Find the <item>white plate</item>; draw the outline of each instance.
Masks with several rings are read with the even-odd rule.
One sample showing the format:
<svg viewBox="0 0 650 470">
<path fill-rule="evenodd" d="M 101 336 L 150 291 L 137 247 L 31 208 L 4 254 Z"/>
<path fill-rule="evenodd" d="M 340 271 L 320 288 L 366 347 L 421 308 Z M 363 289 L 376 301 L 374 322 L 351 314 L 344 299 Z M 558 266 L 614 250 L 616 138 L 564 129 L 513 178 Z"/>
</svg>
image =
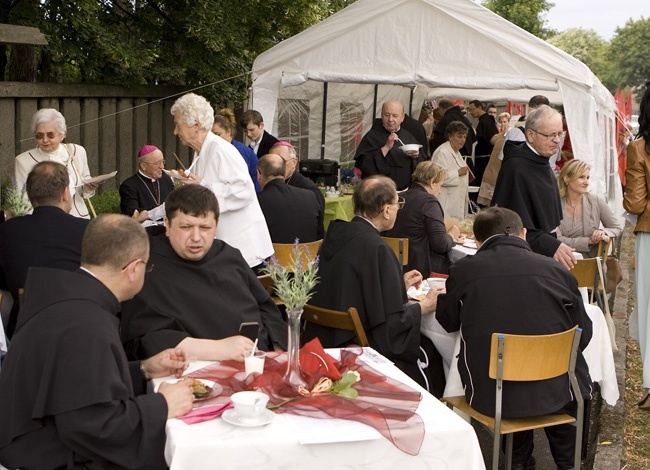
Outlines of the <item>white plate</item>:
<svg viewBox="0 0 650 470">
<path fill-rule="evenodd" d="M 213 381 L 206 379 L 201 379 L 197 379 L 198 380 L 207 386 L 211 388 L 210 392 L 204 396 L 200 398 L 195 398 L 195 402 L 205 400 L 209 398 L 213 398 L 219 395 L 223 392 L 223 387 L 219 384 Z M 182 379 L 173 379 L 164 382 L 167 383 L 174 384 L 181 380 Z M 159 383 L 158 385 L 154 387 L 154 391 L 157 392 L 160 385 Z"/>
<path fill-rule="evenodd" d="M 242 422 L 241 418 L 235 409 L 229 409 L 224 411 L 222 415 L 223 420 L 230 424 L 237 426 L 248 427 L 255 427 L 262 426 L 266 425 L 270 423 L 274 420 L 275 414 L 270 410 L 264 410 L 258 420 L 254 422 Z"/>
<path fill-rule="evenodd" d="M 175 180 L 182 181 L 187 181 L 190 179 L 182 175 L 182 173 L 175 173 L 165 169 L 162 170 L 169 176 Z"/>
<path fill-rule="evenodd" d="M 100 175 L 93 177 L 87 179 L 82 181 L 82 185 L 84 184 L 95 183 L 99 183 L 107 180 L 113 178 L 117 174 L 117 170 L 110 173 Z"/>
<path fill-rule="evenodd" d="M 473 240 L 468 240 L 463 243 L 463 246 L 469 248 L 476 249 L 478 248 L 476 242 Z"/>
<path fill-rule="evenodd" d="M 409 298 L 413 300 L 420 301 L 424 299 L 430 289 L 427 282 L 422 282 L 420 289 L 416 289 L 413 285 L 407 290 L 407 294 Z"/>
</svg>

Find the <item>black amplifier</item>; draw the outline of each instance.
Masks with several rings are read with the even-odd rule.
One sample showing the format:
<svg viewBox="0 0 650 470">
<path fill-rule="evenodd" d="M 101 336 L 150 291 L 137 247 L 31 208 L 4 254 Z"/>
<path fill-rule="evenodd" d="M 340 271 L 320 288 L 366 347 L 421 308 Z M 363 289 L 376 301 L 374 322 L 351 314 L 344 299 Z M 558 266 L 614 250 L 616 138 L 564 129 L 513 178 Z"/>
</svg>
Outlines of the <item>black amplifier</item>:
<svg viewBox="0 0 650 470">
<path fill-rule="evenodd" d="M 340 165 L 337 161 L 326 159 L 308 159 L 299 161 L 299 169 L 300 173 L 309 178 L 315 182 L 319 179 L 323 180 L 325 186 L 337 186 Z"/>
</svg>

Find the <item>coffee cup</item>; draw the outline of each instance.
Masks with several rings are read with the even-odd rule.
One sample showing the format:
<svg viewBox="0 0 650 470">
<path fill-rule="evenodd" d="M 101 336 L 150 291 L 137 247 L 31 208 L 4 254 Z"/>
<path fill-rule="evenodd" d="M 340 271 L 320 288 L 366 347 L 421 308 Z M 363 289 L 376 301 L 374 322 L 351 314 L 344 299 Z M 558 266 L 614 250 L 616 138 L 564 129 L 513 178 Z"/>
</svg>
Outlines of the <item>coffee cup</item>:
<svg viewBox="0 0 650 470">
<path fill-rule="evenodd" d="M 428 278 L 427 281 L 427 285 L 428 283 L 430 289 L 444 289 L 446 286 L 446 279 L 442 278 Z"/>
<path fill-rule="evenodd" d="M 268 402 L 269 396 L 261 392 L 251 391 L 244 391 L 235 393 L 230 397 L 235 410 L 239 416 L 242 423 L 254 423 L 260 420 Z"/>
<path fill-rule="evenodd" d="M 246 376 L 255 373 L 262 374 L 264 370 L 265 358 L 266 353 L 264 351 L 256 350 L 254 354 L 245 356 L 244 360 L 245 364 L 245 372 Z"/>
</svg>

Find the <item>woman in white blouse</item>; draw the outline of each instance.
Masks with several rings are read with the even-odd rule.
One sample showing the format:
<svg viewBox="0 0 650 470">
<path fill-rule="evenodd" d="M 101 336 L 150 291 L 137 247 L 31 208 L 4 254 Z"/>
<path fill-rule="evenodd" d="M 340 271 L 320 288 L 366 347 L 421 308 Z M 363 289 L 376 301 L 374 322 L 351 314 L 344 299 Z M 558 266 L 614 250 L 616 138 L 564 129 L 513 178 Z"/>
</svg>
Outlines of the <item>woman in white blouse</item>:
<svg viewBox="0 0 650 470">
<path fill-rule="evenodd" d="M 596 256 L 598 244 L 601 240 L 607 242 L 609 238 L 619 236 L 622 230 L 621 222 L 612 212 L 603 197 L 588 192 L 590 173 L 590 166 L 581 160 L 572 160 L 564 165 L 558 177 L 558 182 L 563 213 L 563 218 L 557 233 L 557 238 L 587 257 Z"/>
<path fill-rule="evenodd" d="M 79 145 L 63 143 L 67 130 L 65 118 L 58 110 L 50 108 L 43 108 L 36 112 L 32 119 L 32 128 L 37 144 L 36 148 L 19 154 L 15 160 L 15 180 L 18 188 L 24 187 L 29 173 L 36 164 L 45 161 L 53 161 L 63 164 L 67 168 L 70 179 L 70 192 L 72 199 L 72 206 L 70 214 L 82 218 L 90 218 L 84 199 L 94 196 L 95 185 L 84 185 L 83 180 L 90 178 L 90 173 L 85 149 Z"/>
<path fill-rule="evenodd" d="M 446 126 L 445 135 L 447 141 L 437 148 L 432 157 L 432 161 L 446 169 L 447 177 L 443 184 L 441 192 L 438 198 L 443 207 L 445 216 L 459 219 L 463 219 L 468 209 L 469 168 L 459 151 L 464 145 L 468 134 L 468 127 L 460 121 L 452 121 Z"/>
</svg>

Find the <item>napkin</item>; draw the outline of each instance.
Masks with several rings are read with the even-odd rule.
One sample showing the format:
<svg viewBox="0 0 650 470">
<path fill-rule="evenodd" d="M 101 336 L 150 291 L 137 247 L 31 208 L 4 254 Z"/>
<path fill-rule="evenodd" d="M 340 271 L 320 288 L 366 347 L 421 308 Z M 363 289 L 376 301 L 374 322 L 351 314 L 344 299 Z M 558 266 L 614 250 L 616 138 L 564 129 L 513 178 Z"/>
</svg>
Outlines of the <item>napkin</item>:
<svg viewBox="0 0 650 470">
<path fill-rule="evenodd" d="M 233 406 L 231 402 L 229 402 L 224 404 L 214 405 L 196 408 L 185 415 L 178 417 L 187 424 L 194 424 L 210 420 L 219 417 L 225 411 Z"/>
<path fill-rule="evenodd" d="M 318 338 L 315 338 L 303 346 L 300 351 L 300 363 L 303 373 L 313 376 L 319 375 L 331 378 L 333 380 L 337 380 L 341 379 L 341 374 L 337 366 L 340 362 L 325 352 Z"/>
</svg>

